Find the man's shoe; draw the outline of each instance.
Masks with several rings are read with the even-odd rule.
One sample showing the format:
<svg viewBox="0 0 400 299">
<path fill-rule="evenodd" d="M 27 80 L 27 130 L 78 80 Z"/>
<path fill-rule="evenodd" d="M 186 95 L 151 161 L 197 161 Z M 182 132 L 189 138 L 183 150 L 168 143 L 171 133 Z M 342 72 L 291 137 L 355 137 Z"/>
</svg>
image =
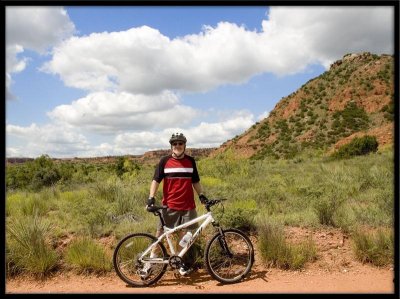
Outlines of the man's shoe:
<svg viewBox="0 0 400 299">
<path fill-rule="evenodd" d="M 179 271 L 180 275 L 185 276 L 189 275 L 192 271 L 193 273 L 193 268 L 191 268 L 185 265 L 182 265 L 182 267 L 180 267 Z"/>
</svg>

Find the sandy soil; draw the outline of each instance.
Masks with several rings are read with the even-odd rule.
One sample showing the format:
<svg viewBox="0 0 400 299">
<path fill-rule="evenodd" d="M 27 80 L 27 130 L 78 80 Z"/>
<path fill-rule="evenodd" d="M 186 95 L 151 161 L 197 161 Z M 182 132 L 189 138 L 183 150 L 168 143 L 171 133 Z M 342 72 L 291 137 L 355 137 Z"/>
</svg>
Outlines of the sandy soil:
<svg viewBox="0 0 400 299">
<path fill-rule="evenodd" d="M 18 277 L 6 280 L 6 293 L 139 293 L 311 293 L 344 293 L 349 294 L 358 293 L 393 294 L 395 290 L 394 285 L 394 268 L 390 266 L 380 268 L 359 262 L 354 258 L 349 240 L 337 229 L 327 229 L 314 232 L 292 227 L 287 233 L 290 239 L 295 242 L 311 234 L 318 248 L 318 260 L 309 264 L 302 271 L 290 271 L 267 267 L 262 262 L 256 250 L 255 263 L 251 271 L 251 275 L 241 282 L 233 285 L 223 285 L 211 278 L 205 269 L 199 269 L 188 277 L 181 277 L 170 270 L 153 286 L 141 288 L 133 288 L 128 286 L 113 273 L 101 276 L 89 275 L 77 275 L 72 272 L 60 273 L 41 281 L 26 277 Z"/>
</svg>

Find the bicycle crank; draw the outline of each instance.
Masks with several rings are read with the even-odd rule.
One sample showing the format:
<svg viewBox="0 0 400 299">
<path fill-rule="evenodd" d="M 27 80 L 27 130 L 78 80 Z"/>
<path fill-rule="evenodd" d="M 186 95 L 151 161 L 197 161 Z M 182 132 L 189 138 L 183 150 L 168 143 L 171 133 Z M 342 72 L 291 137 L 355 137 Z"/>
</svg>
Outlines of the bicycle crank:
<svg viewBox="0 0 400 299">
<path fill-rule="evenodd" d="M 180 268 L 183 262 L 181 257 L 177 256 L 171 256 L 169 259 L 169 266 L 170 264 L 171 268 L 176 269 Z"/>
</svg>

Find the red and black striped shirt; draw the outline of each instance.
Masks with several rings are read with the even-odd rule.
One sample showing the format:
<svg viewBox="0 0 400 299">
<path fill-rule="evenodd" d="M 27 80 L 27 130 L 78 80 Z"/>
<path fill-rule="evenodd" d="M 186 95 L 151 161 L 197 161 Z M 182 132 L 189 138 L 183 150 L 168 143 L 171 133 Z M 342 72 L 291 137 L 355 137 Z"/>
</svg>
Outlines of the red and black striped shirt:
<svg viewBox="0 0 400 299">
<path fill-rule="evenodd" d="M 190 210 L 195 208 L 194 193 L 192 184 L 200 181 L 199 175 L 197 169 L 196 163 L 193 157 L 186 155 L 181 159 L 175 159 L 171 154 L 162 158 L 156 168 L 153 179 L 159 183 L 163 180 L 163 197 L 162 204 L 167 206 L 172 209 L 179 210 Z"/>
</svg>

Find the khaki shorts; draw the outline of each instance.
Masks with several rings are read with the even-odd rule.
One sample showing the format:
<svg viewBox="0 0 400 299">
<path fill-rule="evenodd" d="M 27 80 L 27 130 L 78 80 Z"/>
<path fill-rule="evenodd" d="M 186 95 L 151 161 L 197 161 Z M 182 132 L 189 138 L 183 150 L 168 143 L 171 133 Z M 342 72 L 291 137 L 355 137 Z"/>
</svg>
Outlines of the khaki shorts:
<svg viewBox="0 0 400 299">
<path fill-rule="evenodd" d="M 176 210 L 168 208 L 161 211 L 166 225 L 169 228 L 173 228 L 181 224 L 188 222 L 193 219 L 197 218 L 197 213 L 195 209 L 189 210 Z M 195 223 L 184 229 L 185 230 L 193 230 L 197 228 L 199 223 Z M 162 222 L 159 222 L 158 229 L 159 232 L 162 232 L 163 230 L 161 223 Z"/>
</svg>

